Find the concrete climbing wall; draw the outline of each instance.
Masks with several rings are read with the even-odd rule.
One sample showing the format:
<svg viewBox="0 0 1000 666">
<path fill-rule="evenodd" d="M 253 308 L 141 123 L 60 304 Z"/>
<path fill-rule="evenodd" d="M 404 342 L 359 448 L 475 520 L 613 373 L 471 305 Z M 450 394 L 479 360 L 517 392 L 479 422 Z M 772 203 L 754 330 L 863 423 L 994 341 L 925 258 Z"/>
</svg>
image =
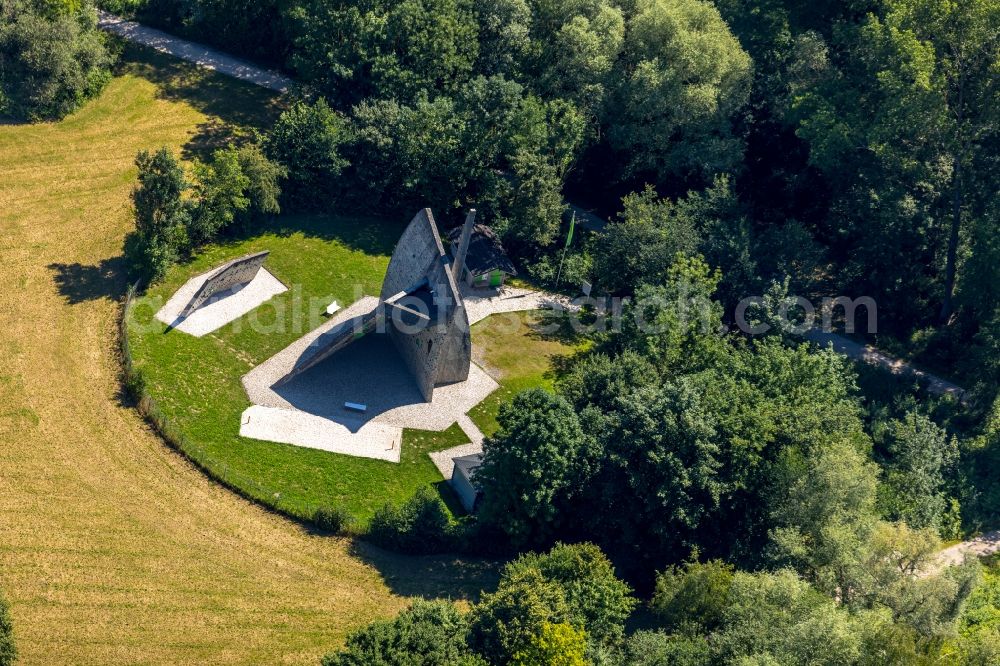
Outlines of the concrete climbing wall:
<svg viewBox="0 0 1000 666">
<path fill-rule="evenodd" d="M 238 286 L 249 284 L 256 277 L 264 262 L 269 255 L 268 250 L 236 259 L 219 268 L 204 284 L 194 296 L 180 315 L 188 316 L 215 295 L 229 291 Z"/>
</svg>

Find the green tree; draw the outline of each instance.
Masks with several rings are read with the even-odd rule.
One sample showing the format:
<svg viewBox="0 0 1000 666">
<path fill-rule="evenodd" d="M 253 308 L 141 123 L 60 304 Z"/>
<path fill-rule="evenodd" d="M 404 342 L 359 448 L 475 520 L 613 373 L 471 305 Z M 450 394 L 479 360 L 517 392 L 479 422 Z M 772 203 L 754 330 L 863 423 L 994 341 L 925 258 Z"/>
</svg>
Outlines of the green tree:
<svg viewBox="0 0 1000 666">
<path fill-rule="evenodd" d="M 280 213 L 281 180 L 287 175 L 287 169 L 268 159 L 258 144 L 249 144 L 236 150 L 240 169 L 249 181 L 245 194 L 250 203 L 248 210 L 237 218 L 238 223 L 245 228 L 262 218 Z"/>
<path fill-rule="evenodd" d="M 633 293 L 641 285 L 658 285 L 664 281 L 678 254 L 686 256 L 696 254 L 700 239 L 695 223 L 673 201 L 659 198 L 652 186 L 647 185 L 645 191 L 628 195 L 622 199 L 623 208 L 617 220 L 608 225 L 601 234 L 594 269 L 597 282 L 601 288 L 613 293 Z"/>
<path fill-rule="evenodd" d="M 484 442 L 484 462 L 477 472 L 477 480 L 483 491 L 483 503 L 479 513 L 482 520 L 503 530 L 515 546 L 542 544 L 554 538 L 569 516 L 565 510 L 567 503 L 580 494 L 589 472 L 591 439 L 584 433 L 577 415 L 567 401 L 540 389 L 531 389 L 518 394 L 511 403 L 502 406 L 498 415 L 499 431 Z"/>
<path fill-rule="evenodd" d="M 946 492 L 946 481 L 950 471 L 958 459 L 958 443 L 926 416 L 912 411 L 901 420 L 894 420 L 889 424 L 885 435 L 888 460 L 885 465 L 885 482 L 880 488 L 880 503 L 887 518 L 894 520 L 903 520 L 915 528 L 929 527 L 939 531 L 948 531 L 947 536 L 957 536 L 953 519 L 948 516 L 955 513 L 957 507 L 953 507 Z"/>
<path fill-rule="evenodd" d="M 474 9 L 479 29 L 479 58 L 475 68 L 478 73 L 488 76 L 500 75 L 511 80 L 517 79 L 532 47 L 531 33 L 532 11 L 527 0 L 475 0 Z"/>
<path fill-rule="evenodd" d="M 605 445 L 607 458 L 601 491 L 607 506 L 629 506 L 628 511 L 613 511 L 589 518 L 606 530 L 605 541 L 615 543 L 613 552 L 627 553 L 647 571 L 653 562 L 674 559 L 697 544 L 699 531 L 719 507 L 727 486 L 722 467 L 716 420 L 706 409 L 698 385 L 687 376 L 657 387 L 637 390 L 622 402 L 619 414 L 620 430 L 610 435 Z"/>
<path fill-rule="evenodd" d="M 405 0 L 398 2 L 375 0 L 361 4 L 341 1 L 309 0 L 289 13 L 296 27 L 295 50 L 291 61 L 298 71 L 325 92 L 346 105 L 374 95 L 407 103 L 420 91 L 452 91 L 470 76 L 478 54 L 477 35 L 478 31 L 471 0 Z"/>
<path fill-rule="evenodd" d="M 751 75 L 751 61 L 712 4 L 701 0 L 639 0 L 626 28 L 623 58 L 616 76 L 619 83 L 607 119 L 609 141 L 625 158 L 628 173 L 650 173 L 662 182 L 673 176 L 691 173 L 710 175 L 724 171 L 740 160 L 742 148 L 731 127 L 731 116 L 746 102 Z"/>
<path fill-rule="evenodd" d="M 701 563 L 693 559 L 684 563 L 682 567 L 669 567 L 657 576 L 654 594 L 650 604 L 651 608 L 666 624 L 668 628 L 701 635 L 707 634 L 720 626 L 728 603 L 729 591 L 733 581 L 734 567 L 718 560 Z"/>
<path fill-rule="evenodd" d="M 188 239 L 194 247 L 214 240 L 222 231 L 237 225 L 245 229 L 262 217 L 280 212 L 279 199 L 281 191 L 278 181 L 285 173 L 284 168 L 266 158 L 257 144 L 240 147 L 215 150 L 209 163 L 195 163 L 193 190 L 193 204 L 187 228 Z"/>
<path fill-rule="evenodd" d="M 642 285 L 637 289 L 634 299 L 624 307 L 621 337 L 612 343 L 627 349 L 631 349 L 648 359 L 663 373 L 668 371 L 683 372 L 712 366 L 724 355 L 726 344 L 719 334 L 722 324 L 722 307 L 713 297 L 722 275 L 708 266 L 700 256 L 685 257 L 679 253 L 666 271 L 665 279 L 656 286 Z"/>
<path fill-rule="evenodd" d="M 586 632 L 587 640 L 595 645 L 616 646 L 624 637 L 624 625 L 636 603 L 627 584 L 617 578 L 611 563 L 599 548 L 592 544 L 585 543 L 572 545 L 558 544 L 545 554 L 532 553 L 524 554 L 505 568 L 504 575 L 511 578 L 518 578 L 530 569 L 538 571 L 546 582 L 556 583 L 562 589 L 566 602 L 569 621 Z"/>
<path fill-rule="evenodd" d="M 952 315 L 961 236 L 967 204 L 966 197 L 974 178 L 966 175 L 972 156 L 985 135 L 995 130 L 998 115 L 994 102 L 1000 91 L 1000 84 L 996 72 L 1000 64 L 1000 5 L 993 0 L 974 0 L 958 3 L 942 0 L 889 0 L 884 21 L 873 21 L 869 27 L 874 38 L 883 40 L 890 52 L 905 63 L 903 71 L 882 74 L 879 81 L 890 89 L 892 95 L 908 106 L 916 100 L 934 114 L 937 126 L 925 124 L 922 129 L 929 130 L 940 154 L 950 159 L 950 228 L 947 245 L 941 318 L 945 322 Z"/>
<path fill-rule="evenodd" d="M 2 593 L 0 593 L 0 666 L 12 666 L 16 660 L 17 656 L 17 652 L 14 641 L 14 634 L 13 625 L 8 604 Z"/>
<path fill-rule="evenodd" d="M 784 666 L 840 666 L 860 663 L 865 647 L 865 624 L 886 620 L 876 615 L 857 617 L 838 607 L 832 599 L 814 590 L 792 571 L 783 570 L 775 573 L 752 574 L 741 572 L 734 575 L 722 627 L 713 637 L 713 648 L 726 664 L 780 664 Z"/>
<path fill-rule="evenodd" d="M 992 666 L 1000 661 L 1000 629 L 995 628 L 969 637 L 963 638 L 959 644 L 961 664 L 965 666 Z"/>
<path fill-rule="evenodd" d="M 377 621 L 351 634 L 343 650 L 326 656 L 322 661 L 323 666 L 478 666 L 485 666 L 486 662 L 471 654 L 465 642 L 468 626 L 467 620 L 450 601 L 417 601 L 394 619 Z"/>
<path fill-rule="evenodd" d="M 103 34 L 97 29 L 96 16 L 90 1 L 60 4 L 28 0 L 0 0 L 0 114 L 31 121 L 60 119 L 79 107 L 85 100 L 97 94 L 111 78 L 110 68 L 112 60 L 105 47 Z"/>
<path fill-rule="evenodd" d="M 167 269 L 189 245 L 187 230 L 191 217 L 191 205 L 182 198 L 190 186 L 180 164 L 167 148 L 162 148 L 153 153 L 143 150 L 137 154 L 138 184 L 132 194 L 135 213 L 136 230 L 126 238 L 125 253 L 133 270 L 140 278 L 150 281 L 156 281 L 164 275 Z"/>
<path fill-rule="evenodd" d="M 617 410 L 620 399 L 626 396 L 635 389 L 655 384 L 659 378 L 656 368 L 643 356 L 631 351 L 627 351 L 614 357 L 599 353 L 588 355 L 574 363 L 568 372 L 558 378 L 559 393 L 571 402 L 578 412 L 589 406 L 594 408 L 602 417 L 612 417 Z"/>
<path fill-rule="evenodd" d="M 554 624 L 544 621 L 538 634 L 531 637 L 527 645 L 514 654 L 510 662 L 511 666 L 586 666 L 586 633 L 567 623 Z"/>
<path fill-rule="evenodd" d="M 876 526 L 875 506 L 878 468 L 849 442 L 835 439 L 808 450 L 788 448 L 783 451 L 778 481 L 775 486 L 776 499 L 773 510 L 774 527 L 771 532 L 774 557 L 778 562 L 792 565 L 820 590 L 832 596 L 837 593 L 847 602 L 851 601 L 866 560 L 866 547 Z"/>
<path fill-rule="evenodd" d="M 392 100 L 366 100 L 353 109 L 352 118 L 356 138 L 354 164 L 358 183 L 376 201 L 389 208 L 401 208 L 418 199 L 429 203 L 437 210 L 448 210 L 460 204 L 457 200 L 468 187 L 460 149 L 462 136 L 465 132 L 465 119 L 456 110 L 454 101 L 444 95 L 433 100 L 420 94 L 412 105 L 404 105 Z"/>
<path fill-rule="evenodd" d="M 237 216 L 248 210 L 251 200 L 245 195 L 250 186 L 250 179 L 243 171 L 237 151 L 232 149 L 215 151 L 209 163 L 196 163 L 195 168 L 195 183 L 193 188 L 196 204 L 188 225 L 188 236 L 192 244 L 196 246 L 214 239 L 220 230 L 232 225 Z"/>
<path fill-rule="evenodd" d="M 355 163 L 358 186 L 384 205 L 393 208 L 430 203 L 439 211 L 473 205 L 501 232 L 526 244 L 548 245 L 554 241 L 564 207 L 561 192 L 563 182 L 583 138 L 583 119 L 572 106 L 560 101 L 545 102 L 525 93 L 521 85 L 498 76 L 474 78 L 463 85 L 452 97 L 421 94 L 409 105 L 387 100 L 368 100 L 355 107 L 353 114 L 357 139 Z"/>
<path fill-rule="evenodd" d="M 285 191 L 289 204 L 293 207 L 304 209 L 322 209 L 331 205 L 331 201 L 339 192 L 338 177 L 348 164 L 342 155 L 342 148 L 349 138 L 349 128 L 346 120 L 330 108 L 323 98 L 312 104 L 299 102 L 281 114 L 264 141 L 264 153 L 286 170 L 288 179 Z"/>
<path fill-rule="evenodd" d="M 594 117 L 601 109 L 610 84 L 612 72 L 623 46 L 625 30 L 624 18 L 620 7 L 605 0 L 533 0 L 534 15 L 532 38 L 535 47 L 532 62 L 532 86 L 545 99 L 563 98 L 572 101 Z"/>
<path fill-rule="evenodd" d="M 959 622 L 959 650 L 962 659 L 961 663 L 968 666 L 986 666 L 1000 661 L 1000 570 L 994 557 L 992 565 L 988 566 L 984 572 L 982 583 L 970 595 Z"/>
<path fill-rule="evenodd" d="M 489 659 L 491 663 L 506 664 L 519 652 L 529 650 L 546 623 L 559 624 L 566 622 L 568 617 L 568 609 L 562 588 L 557 583 L 546 581 L 538 570 L 529 568 L 519 571 L 516 575 L 502 578 L 496 592 L 484 594 L 479 604 L 475 606 L 470 614 L 470 633 L 469 644 L 477 653 Z"/>
</svg>

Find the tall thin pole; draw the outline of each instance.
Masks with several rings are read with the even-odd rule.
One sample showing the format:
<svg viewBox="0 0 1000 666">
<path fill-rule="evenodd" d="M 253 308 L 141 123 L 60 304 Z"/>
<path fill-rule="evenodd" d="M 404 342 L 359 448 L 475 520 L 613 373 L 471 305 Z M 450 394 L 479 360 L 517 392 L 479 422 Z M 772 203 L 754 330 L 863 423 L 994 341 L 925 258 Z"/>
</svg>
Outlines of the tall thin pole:
<svg viewBox="0 0 1000 666">
<path fill-rule="evenodd" d="M 572 216 L 569 230 L 557 273 L 556 285 L 560 284 L 561 274 L 566 255 L 569 246 L 572 240 L 575 228 L 575 210 Z"/>
</svg>

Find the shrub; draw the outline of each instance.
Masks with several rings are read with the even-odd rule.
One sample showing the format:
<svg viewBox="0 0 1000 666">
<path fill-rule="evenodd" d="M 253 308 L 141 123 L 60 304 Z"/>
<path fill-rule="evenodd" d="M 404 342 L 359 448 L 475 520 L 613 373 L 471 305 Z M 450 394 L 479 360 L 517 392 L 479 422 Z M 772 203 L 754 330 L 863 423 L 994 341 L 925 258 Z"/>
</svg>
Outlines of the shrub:
<svg viewBox="0 0 1000 666">
<path fill-rule="evenodd" d="M 375 544 L 394 551 L 412 554 L 431 554 L 444 552 L 454 549 L 456 545 L 455 531 L 443 502 L 428 488 L 421 488 L 416 494 L 401 506 L 387 504 L 377 511 L 371 520 L 368 530 L 368 538 Z"/>
<path fill-rule="evenodd" d="M 703 637 L 685 637 L 669 635 L 663 632 L 642 630 L 637 632 L 629 637 L 619 661 L 622 666 L 701 666 L 712 661 L 708 642 Z"/>
<path fill-rule="evenodd" d="M 332 533 L 341 533 L 346 531 L 355 523 L 355 519 L 343 506 L 335 506 L 333 507 L 320 507 L 313 512 L 312 522 L 319 528 Z"/>
<path fill-rule="evenodd" d="M 112 59 L 105 48 L 103 35 L 97 29 L 96 16 L 89 1 L 69 3 L 22 0 L 0 0 L 0 113 L 19 119 L 32 121 L 61 118 L 73 111 L 88 98 L 98 93 L 110 79 L 110 66 Z"/>
<path fill-rule="evenodd" d="M 553 623 L 545 622 L 538 633 L 531 637 L 526 647 L 515 653 L 511 661 L 511 666 L 584 666 L 588 663 L 585 658 L 587 638 L 584 632 L 567 623 Z"/>
<path fill-rule="evenodd" d="M 481 602 L 474 608 L 470 616 L 470 645 L 476 652 L 489 658 L 492 663 L 508 663 L 514 655 L 530 649 L 546 623 L 562 623 L 567 621 L 569 613 L 564 593 L 558 584 L 545 580 L 537 569 L 527 569 L 504 577 L 495 593 L 483 595 Z"/>
<path fill-rule="evenodd" d="M 343 650 L 325 657 L 322 661 L 323 666 L 414 666 L 418 665 L 437 666 L 485 666 L 485 662 L 469 653 L 465 640 L 468 629 L 466 619 L 452 603 L 444 601 L 418 601 L 394 619 L 376 622 L 352 634 Z"/>
<path fill-rule="evenodd" d="M 231 148 L 215 151 L 210 162 L 196 164 L 196 205 L 188 229 L 192 243 L 196 245 L 213 240 L 219 233 L 234 225 L 246 229 L 261 218 L 281 212 L 278 200 L 281 193 L 279 181 L 287 173 L 283 167 L 268 160 L 258 145 L 250 144 L 237 149 Z"/>
<path fill-rule="evenodd" d="M 1 592 L 0 595 L 0 666 L 10 666 L 16 661 L 17 653 L 14 642 L 13 627 L 8 605 Z"/>
<path fill-rule="evenodd" d="M 716 560 L 704 563 L 693 561 L 686 562 L 682 567 L 670 567 L 657 576 L 655 590 L 651 605 L 652 610 L 672 628 L 702 633 L 714 630 L 721 623 L 734 573 L 733 567 L 720 561 Z"/>
</svg>

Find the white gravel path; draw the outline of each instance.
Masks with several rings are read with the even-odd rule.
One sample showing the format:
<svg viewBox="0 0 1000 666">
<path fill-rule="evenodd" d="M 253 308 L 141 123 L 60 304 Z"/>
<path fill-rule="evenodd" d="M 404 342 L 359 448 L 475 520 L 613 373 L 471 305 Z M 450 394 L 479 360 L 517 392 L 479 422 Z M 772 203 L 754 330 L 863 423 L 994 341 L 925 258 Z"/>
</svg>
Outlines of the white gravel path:
<svg viewBox="0 0 1000 666">
<path fill-rule="evenodd" d="M 470 455 L 483 453 L 483 445 L 484 435 L 466 413 L 458 418 L 457 423 L 470 439 L 470 443 L 437 452 L 432 452 L 428 454 L 444 478 L 448 480 L 452 479 L 454 468 L 453 458 Z"/>
<path fill-rule="evenodd" d="M 261 268 L 254 280 L 241 288 L 218 294 L 184 319 L 181 314 L 201 287 L 217 270 L 210 271 L 191 279 L 175 293 L 156 315 L 158 320 L 171 326 L 175 329 L 196 337 L 201 337 L 218 329 L 250 312 L 277 295 L 287 291 L 287 287 L 264 268 Z"/>
<path fill-rule="evenodd" d="M 938 553 L 932 565 L 927 568 L 921 575 L 931 575 L 937 573 L 943 568 L 960 564 L 967 558 L 975 558 L 984 557 L 1000 552 L 1000 530 L 985 534 L 973 539 L 945 548 Z"/>
<path fill-rule="evenodd" d="M 574 308 L 569 297 L 529 289 L 504 287 L 500 291 L 473 289 L 463 283 L 463 295 L 470 324 L 474 324 L 494 314 L 543 309 L 557 309 L 570 310 Z"/>
<path fill-rule="evenodd" d="M 147 27 L 135 22 L 126 20 L 102 10 L 98 10 L 98 25 L 101 29 L 131 41 L 145 45 L 159 51 L 244 81 L 282 93 L 286 93 L 295 85 L 293 80 L 275 71 L 266 69 L 200 44 L 179 38 L 156 29 Z"/>
</svg>

